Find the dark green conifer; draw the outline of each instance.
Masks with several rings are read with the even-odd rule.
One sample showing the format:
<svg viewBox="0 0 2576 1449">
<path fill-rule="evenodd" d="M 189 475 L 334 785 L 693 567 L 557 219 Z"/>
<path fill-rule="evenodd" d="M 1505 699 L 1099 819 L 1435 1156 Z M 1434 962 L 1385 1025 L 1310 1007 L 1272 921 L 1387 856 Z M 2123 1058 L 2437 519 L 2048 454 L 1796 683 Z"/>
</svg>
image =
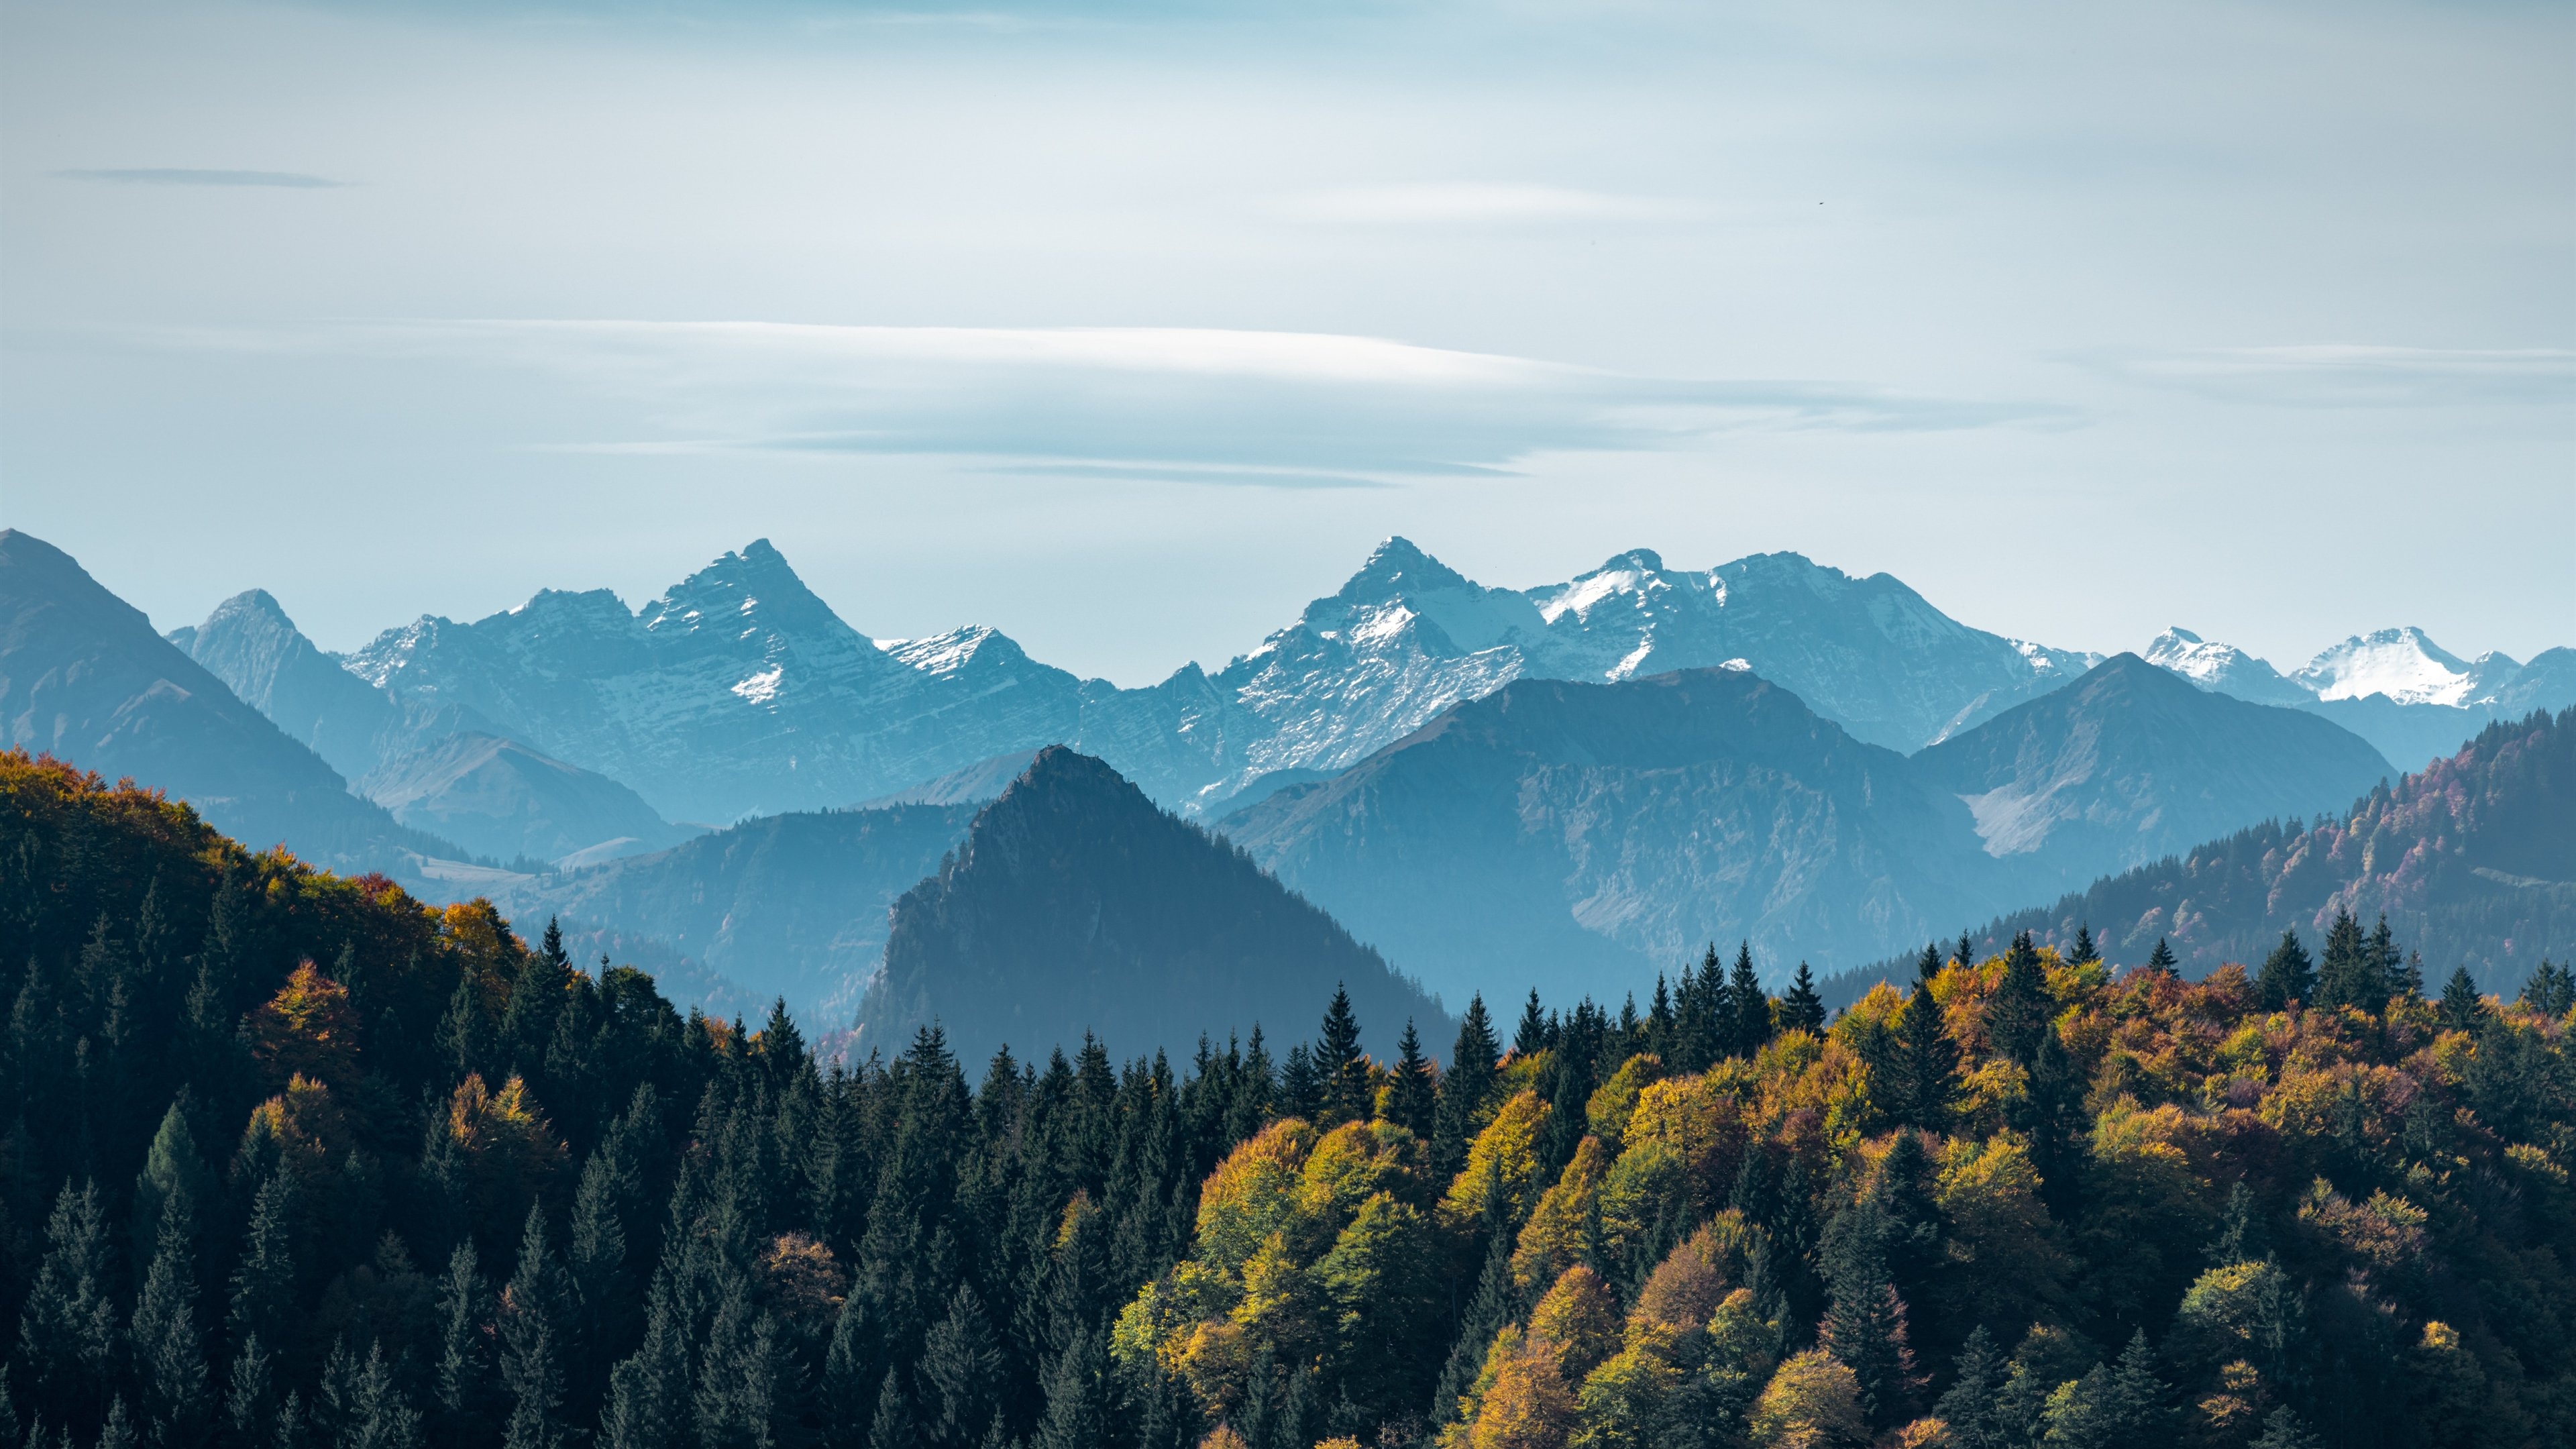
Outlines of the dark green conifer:
<svg viewBox="0 0 2576 1449">
<path fill-rule="evenodd" d="M 1741 944 L 1732 969 L 1728 994 L 1733 1013 L 1731 1029 L 1732 1044 L 1735 1054 L 1750 1058 L 1771 1040 L 1776 1031 L 1772 1003 L 1759 982 L 1749 950 L 1749 941 Z"/>
<path fill-rule="evenodd" d="M 492 1421 L 491 1358 L 486 1336 L 491 1311 L 488 1290 L 480 1274 L 476 1249 L 470 1238 L 455 1247 L 438 1285 L 437 1303 L 440 1343 L 434 1369 L 437 1437 L 441 1443 L 467 1445 L 485 1443 Z"/>
<path fill-rule="evenodd" d="M 2002 975 L 1986 1006 L 1986 1034 L 1996 1052 L 2028 1065 L 2034 1061 L 2043 1037 L 2050 1035 L 2055 1011 L 2040 958 L 2026 931 L 2015 935 L 2005 955 Z"/>
<path fill-rule="evenodd" d="M 2070 953 L 2066 958 L 2070 965 L 2083 965 L 2101 960 L 2099 949 L 2089 930 L 2089 923 L 2080 923 L 2076 939 Z"/>
<path fill-rule="evenodd" d="M 2443 989 L 2439 1005 L 2439 1016 L 2444 1027 L 2452 1030 L 2467 1031 L 2475 1029 L 2483 1019 L 2482 1002 L 2474 982 L 2464 967 L 2455 967 Z"/>
<path fill-rule="evenodd" d="M 2265 1419 L 2262 1434 L 2253 1441 L 2248 1449 L 2321 1449 L 2320 1442 L 2293 1411 L 2285 1405 L 2277 1408 Z"/>
<path fill-rule="evenodd" d="M 2177 958 L 2170 948 L 2167 939 L 2160 936 L 2146 964 L 2147 969 L 2170 974 L 2176 970 L 2178 963 Z"/>
<path fill-rule="evenodd" d="M 2314 1002 L 2317 998 L 2317 982 L 2310 958 L 2294 929 L 2284 929 L 2280 942 L 2266 958 L 2259 970 L 2255 984 L 2259 1003 L 2268 1011 L 2284 1010 L 2291 1002 Z"/>
<path fill-rule="evenodd" d="M 1516 1031 L 1512 1050 L 1515 1055 L 1526 1057 L 1546 1048 L 1548 1034 L 1548 1024 L 1542 1009 L 1539 993 L 1534 987 L 1529 994 Z"/>
<path fill-rule="evenodd" d="M 52 1406 L 60 1424 L 84 1428 L 99 1423 L 107 1405 L 118 1334 L 118 1317 L 111 1295 L 111 1243 L 96 1183 L 84 1180 L 78 1187 L 65 1182 L 45 1228 L 45 1249 L 20 1314 L 19 1359 L 28 1368 L 28 1389 L 37 1403 Z"/>
<path fill-rule="evenodd" d="M 1892 1035 L 1892 1057 L 1897 1076 L 1891 1095 L 1899 1121 L 1938 1133 L 1948 1129 L 1957 1092 L 1958 1047 L 1948 1034 L 1943 1015 L 1928 981 L 1917 984 L 1897 1016 Z"/>
<path fill-rule="evenodd" d="M 1367 1120 L 1374 1112 L 1369 1063 L 1359 1046 L 1360 1030 L 1345 987 L 1338 985 L 1321 1024 L 1314 1062 L 1323 1098 L 1318 1127 L 1353 1120 Z"/>
<path fill-rule="evenodd" d="M 525 1227 L 517 1268 L 504 1293 L 496 1323 L 500 1345 L 498 1366 L 501 1383 L 511 1402 L 505 1433 L 505 1449 L 557 1449 L 567 1437 L 561 1413 L 564 1396 L 564 1362 L 572 1310 L 572 1286 L 552 1251 L 541 1206 L 531 1208 Z"/>
<path fill-rule="evenodd" d="M 1973 1328 L 1954 1364 L 1953 1382 L 1934 1405 L 1932 1414 L 1945 1422 L 1953 1449 L 2006 1449 L 2010 1442 L 1997 1420 L 1995 1399 L 2002 1380 L 2003 1361 L 1984 1325 Z"/>
<path fill-rule="evenodd" d="M 1827 1225 L 1820 1248 L 1820 1267 L 1827 1294 L 1827 1309 L 1818 1330 L 1819 1343 L 1852 1370 L 1859 1383 L 1863 1408 L 1874 1424 L 1885 1426 L 1907 1421 L 1922 1382 L 1915 1372 L 1904 1305 L 1887 1265 L 1887 1241 L 1893 1227 L 1876 1198 L 1868 1197 L 1838 1213 Z"/>
<path fill-rule="evenodd" d="M 232 1279 L 226 1327 L 228 1340 L 239 1350 L 255 1338 L 275 1353 L 288 1352 L 296 1337 L 294 1302 L 296 1264 L 294 1184 L 290 1175 L 283 1170 L 271 1172 L 257 1191 Z"/>
<path fill-rule="evenodd" d="M 171 1445 L 199 1444 L 212 1426 L 212 1406 L 204 1344 L 197 1320 L 196 1247 L 191 1199 L 184 1187 L 164 1194 L 156 1243 L 129 1328 L 133 1361 L 142 1393 L 142 1417 L 156 1442 Z"/>
<path fill-rule="evenodd" d="M 972 1286 L 960 1284 L 950 1301 L 946 1315 L 926 1335 L 918 1371 L 921 1387 L 923 1441 L 943 1449 L 973 1449 L 997 1413 L 1003 1358 Z"/>
<path fill-rule="evenodd" d="M 1387 1100 L 1387 1118 L 1423 1138 L 1431 1135 L 1437 1107 L 1438 1081 L 1432 1063 L 1424 1056 L 1413 1020 L 1408 1019 L 1398 1044 L 1398 1057 L 1393 1069 Z"/>
<path fill-rule="evenodd" d="M 921 1441 L 912 1417 L 910 1407 L 893 1370 L 889 1369 L 883 1378 L 868 1431 L 867 1449 L 921 1449 Z"/>
<path fill-rule="evenodd" d="M 1820 1033 L 1824 1027 L 1826 1014 L 1820 997 L 1814 986 L 1811 970 L 1806 962 L 1801 961 L 1789 992 L 1781 999 L 1779 1017 L 1781 1029 Z"/>
<path fill-rule="evenodd" d="M 2318 975 L 2317 1004 L 2330 1009 L 2353 1007 L 2365 1010 L 2376 1010 L 2385 1003 L 2384 979 L 2369 943 L 2354 917 L 2339 908 L 2329 932 Z"/>
</svg>

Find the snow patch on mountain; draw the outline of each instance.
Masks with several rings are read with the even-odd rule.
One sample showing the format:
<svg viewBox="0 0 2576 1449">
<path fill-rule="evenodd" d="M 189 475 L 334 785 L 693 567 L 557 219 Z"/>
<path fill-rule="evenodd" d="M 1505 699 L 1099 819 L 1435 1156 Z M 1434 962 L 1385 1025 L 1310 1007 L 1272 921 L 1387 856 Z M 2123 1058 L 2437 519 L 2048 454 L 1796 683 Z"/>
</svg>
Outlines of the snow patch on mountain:
<svg viewBox="0 0 2576 1449">
<path fill-rule="evenodd" d="M 2435 645 L 2420 629 L 2411 626 L 2355 636 L 2318 654 L 2296 677 L 2322 700 L 2360 699 L 2379 693 L 2401 704 L 2466 705 L 2474 682 L 2469 664 Z"/>
</svg>

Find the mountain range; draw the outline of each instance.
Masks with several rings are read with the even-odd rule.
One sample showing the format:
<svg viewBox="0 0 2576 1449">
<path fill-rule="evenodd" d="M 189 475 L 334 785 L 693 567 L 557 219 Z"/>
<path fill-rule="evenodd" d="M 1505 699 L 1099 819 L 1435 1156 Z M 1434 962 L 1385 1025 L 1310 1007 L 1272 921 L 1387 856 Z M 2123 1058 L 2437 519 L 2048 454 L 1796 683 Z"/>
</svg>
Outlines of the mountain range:
<svg viewBox="0 0 2576 1449">
<path fill-rule="evenodd" d="M 21 531 L 0 528 L 0 744 L 53 755 L 113 780 L 127 776 L 191 803 L 209 823 L 258 849 L 285 842 L 308 860 L 349 871 L 396 869 L 412 854 L 462 855 L 461 847 L 401 824 L 382 808 L 350 793 L 340 773 L 153 630 L 146 616 L 100 585 L 71 556 Z"/>
<path fill-rule="evenodd" d="M 786 995 L 803 1010 L 847 1021 L 890 938 L 889 910 L 970 836 L 973 818 L 1055 744 L 1083 751 L 1159 806 L 1218 827 L 1261 864 L 1436 990 L 1613 994 L 1717 940 L 1750 939 L 1774 972 L 1796 956 L 1862 960 L 2270 819 L 2338 813 L 2397 770 L 2365 741 L 2391 719 L 2449 752 L 2496 711 L 2576 692 L 2571 650 L 2461 662 L 2411 630 L 2358 638 L 2293 675 L 2178 630 L 2108 661 L 1959 625 L 1887 575 L 1857 579 L 1785 553 L 1681 572 L 1638 550 L 1563 583 L 1518 591 L 1480 586 L 1398 538 L 1256 649 L 1211 673 L 1192 665 L 1144 690 L 1079 679 L 981 627 L 912 641 L 868 639 L 839 620 L 764 540 L 722 557 L 637 611 L 605 592 L 553 593 L 469 625 L 427 616 L 343 658 L 315 648 L 267 593 L 248 591 L 165 640 L 58 552 L 14 534 L 20 614 L 82 620 L 48 634 L 19 626 L 4 660 L 20 699 L 40 680 L 78 677 L 94 699 L 73 713 L 12 711 L 12 738 L 103 768 L 122 760 L 212 811 L 286 810 L 283 838 L 321 859 L 392 869 L 429 895 L 495 894 L 517 914 L 558 913 L 586 940 L 653 943 L 720 996 Z M 259 720 L 266 743 L 198 751 L 263 764 L 248 783 L 163 766 L 98 722 L 129 714 L 214 739 Z M 65 666 L 86 652 L 152 661 L 112 675 Z"/>
<path fill-rule="evenodd" d="M 1716 941 L 1749 940 L 1775 978 L 1799 955 L 1863 960 L 1993 913 L 1975 903 L 2029 900 L 2192 845 L 2253 820 L 2342 808 L 2394 772 L 2363 740 L 2305 714 L 2202 693 L 2132 655 L 2116 656 L 2073 683 L 1909 756 L 1857 739 L 1783 688 L 1744 669 L 1691 670 L 1604 685 L 1524 679 L 1447 712 L 1425 729 L 1328 781 L 1284 788 L 1220 821 L 1221 831 L 1437 990 L 1612 995 Z"/>
</svg>

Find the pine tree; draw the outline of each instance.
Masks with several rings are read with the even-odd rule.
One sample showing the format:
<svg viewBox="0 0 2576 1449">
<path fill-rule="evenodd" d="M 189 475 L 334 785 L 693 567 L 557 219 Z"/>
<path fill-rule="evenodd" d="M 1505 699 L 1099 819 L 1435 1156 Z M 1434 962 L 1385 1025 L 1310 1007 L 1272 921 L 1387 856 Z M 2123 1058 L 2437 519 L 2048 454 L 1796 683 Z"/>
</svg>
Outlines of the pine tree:
<svg viewBox="0 0 2576 1449">
<path fill-rule="evenodd" d="M 1828 1297 L 1827 1310 L 1818 1330 L 1821 1344 L 1858 1378 L 1863 1410 L 1880 1426 L 1904 1422 L 1921 1385 L 1914 1368 L 1903 1301 L 1888 1271 L 1886 1249 L 1892 1226 L 1874 1197 L 1868 1197 L 1836 1214 L 1827 1227 L 1819 1254 Z"/>
<path fill-rule="evenodd" d="M 1760 985 L 1749 950 L 1749 941 L 1741 944 L 1733 966 L 1729 986 L 1729 997 L 1734 1019 L 1731 1025 L 1732 1044 L 1735 1054 L 1750 1058 L 1772 1039 L 1775 1032 L 1772 1003 Z"/>
<path fill-rule="evenodd" d="M 889 1369 L 884 1376 L 868 1430 L 867 1449 L 920 1449 L 921 1441 L 911 1416 L 910 1409 L 893 1370 Z"/>
<path fill-rule="evenodd" d="M 2098 947 L 2089 930 L 2089 923 L 2080 923 L 2075 943 L 2066 959 L 2070 965 L 2082 965 L 2098 962 L 2101 958 Z"/>
<path fill-rule="evenodd" d="M 2446 1029 L 2463 1031 L 2474 1030 L 2483 1020 L 2482 1002 L 2475 985 L 2465 968 L 2455 966 L 2443 989 L 2439 1005 L 2440 1020 Z"/>
<path fill-rule="evenodd" d="M 233 1274 L 227 1319 L 227 1338 L 239 1350 L 255 1337 L 273 1353 L 288 1353 L 295 1337 L 294 1286 L 296 1275 L 294 1229 L 295 1210 L 293 1178 L 280 1169 L 271 1173 L 256 1194 L 242 1249 Z"/>
<path fill-rule="evenodd" d="M 1801 961 L 1789 992 L 1781 999 L 1779 1016 L 1782 1029 L 1820 1033 L 1824 1027 L 1826 1014 L 1819 995 L 1814 986 L 1811 970 L 1806 962 Z"/>
<path fill-rule="evenodd" d="M 436 1045 L 453 1082 L 474 1075 L 489 1075 L 494 1065 L 486 1027 L 484 1008 L 471 974 L 460 978 L 437 1032 Z"/>
<path fill-rule="evenodd" d="M 1314 1064 L 1322 1089 L 1323 1106 L 1318 1127 L 1351 1120 L 1366 1120 L 1374 1114 L 1368 1062 L 1359 1047 L 1360 1030 L 1345 987 L 1338 985 L 1321 1024 Z"/>
<path fill-rule="evenodd" d="M 129 1329 L 133 1359 L 142 1389 L 143 1418 L 156 1442 L 171 1445 L 198 1444 L 212 1425 L 212 1408 L 203 1340 L 198 1327 L 193 1214 L 185 1188 L 165 1194 L 156 1244 Z"/>
<path fill-rule="evenodd" d="M 1438 1084 L 1433 1065 L 1423 1056 L 1418 1034 L 1412 1019 L 1408 1019 L 1398 1044 L 1398 1058 L 1394 1066 L 1388 1099 L 1387 1118 L 1419 1136 L 1430 1137 L 1436 1112 Z"/>
<path fill-rule="evenodd" d="M 1997 1418 L 1994 1400 L 2002 1379 L 2003 1361 L 1984 1325 L 1972 1330 L 1954 1364 L 1953 1383 L 1934 1405 L 1933 1415 L 1948 1424 L 1949 1442 L 1956 1449 L 2005 1449 L 2010 1442 Z"/>
<path fill-rule="evenodd" d="M 2370 1005 L 2383 1007 L 2390 997 L 2401 994 L 2420 995 L 2420 972 L 2413 992 L 2408 990 L 2408 975 L 2402 954 L 2396 946 L 2384 911 L 2379 915 L 2367 942 L 2367 951 L 2372 965 L 2371 976 L 2376 983 Z"/>
<path fill-rule="evenodd" d="M 196 1148 L 186 1114 L 177 1100 L 166 1110 L 146 1152 L 144 1167 L 135 1184 L 131 1218 L 132 1259 L 148 1262 L 159 1242 L 166 1203 L 172 1196 L 185 1196 L 192 1232 L 196 1213 L 213 1202 L 213 1179 Z"/>
<path fill-rule="evenodd" d="M 2055 1012 L 2040 958 L 2026 931 L 2015 935 L 2005 955 L 2003 973 L 1986 1007 L 1986 1033 L 1995 1051 L 2030 1066 L 2044 1036 L 2053 1034 L 2049 1028 Z"/>
<path fill-rule="evenodd" d="M 86 1180 L 77 1187 L 65 1182 L 45 1229 L 45 1250 L 21 1313 L 18 1351 L 29 1370 L 29 1390 L 38 1405 L 51 1407 L 58 1423 L 85 1428 L 99 1422 L 106 1409 L 118 1333 L 116 1309 L 110 1296 L 111 1244 L 96 1183 Z"/>
<path fill-rule="evenodd" d="M 1548 1036 L 1548 1023 L 1542 1010 L 1539 992 L 1534 987 L 1530 992 L 1514 1038 L 1513 1053 L 1518 1056 L 1527 1057 L 1546 1048 Z"/>
<path fill-rule="evenodd" d="M 2330 930 L 2318 975 L 2317 1004 L 2330 1009 L 2348 1006 L 2370 1011 L 2384 1004 L 2385 996 L 2379 989 L 2384 983 L 2377 961 L 2361 928 L 2349 913 L 2339 909 Z"/>
<path fill-rule="evenodd" d="M 2170 974 L 2176 970 L 2178 964 L 2176 956 L 2171 950 L 2166 938 L 2160 936 L 2146 964 L 2147 969 Z"/>
<path fill-rule="evenodd" d="M 1003 1360 L 972 1286 L 960 1285 L 950 1300 L 947 1314 L 927 1334 L 917 1372 L 922 1386 L 923 1440 L 933 1446 L 973 1449 L 997 1412 Z"/>
<path fill-rule="evenodd" d="M 272 1438 L 281 1412 L 275 1398 L 275 1375 L 274 1356 L 255 1334 L 237 1343 L 226 1387 L 224 1421 L 229 1443 L 243 1445 L 266 1443 Z"/>
<path fill-rule="evenodd" d="M 1947 1130 L 1957 1092 L 1958 1047 L 1947 1033 L 1943 1015 L 1928 981 L 1918 983 L 1898 1014 L 1893 1033 L 1893 1058 L 1899 1077 L 1892 1095 L 1899 1107 L 1901 1122 L 1935 1132 Z"/>
<path fill-rule="evenodd" d="M 2156 1355 L 2142 1329 L 2136 1331 L 2110 1372 L 2105 1408 L 2117 1429 L 2111 1441 L 2116 1445 L 2155 1445 L 2173 1442 L 2175 1414 L 2170 1404 L 2171 1393 L 2158 1371 Z"/>
<path fill-rule="evenodd" d="M 2268 1011 L 2284 1010 L 2291 1002 L 2314 1002 L 2317 998 L 2316 976 L 2309 956 L 2294 929 L 2284 929 L 2280 942 L 2267 957 L 2260 968 L 2255 983 L 2259 1003 Z"/>
<path fill-rule="evenodd" d="M 1463 1166 L 1469 1144 L 1483 1125 L 1484 1111 L 1495 1080 L 1499 1049 L 1480 993 L 1473 995 L 1462 1018 L 1446 1072 L 1440 1078 L 1430 1159 L 1433 1173 L 1444 1181 Z"/>
<path fill-rule="evenodd" d="M 565 1441 L 565 1431 L 560 1412 L 564 1397 L 564 1363 L 572 1305 L 572 1288 L 548 1241 L 542 1206 L 530 1208 L 517 1269 L 505 1290 L 498 1319 L 500 1379 L 512 1402 L 505 1438 L 506 1449 L 555 1449 Z"/>
<path fill-rule="evenodd" d="M 1463 1398 L 1475 1383 L 1495 1334 L 1517 1314 L 1511 1269 L 1512 1241 L 1504 1227 L 1496 1193 L 1490 1192 L 1484 1216 L 1489 1247 L 1478 1287 L 1466 1311 L 1435 1390 L 1430 1417 L 1435 1426 L 1457 1422 Z"/>
<path fill-rule="evenodd" d="M 487 1290 L 480 1274 L 477 1251 L 470 1239 L 455 1247 L 439 1284 L 437 1308 L 441 1339 L 435 1370 L 438 1441 L 444 1444 L 480 1444 L 486 1442 L 491 1426 L 491 1362 L 484 1332 L 491 1316 Z"/>
<path fill-rule="evenodd" d="M 2283 1406 L 2274 1410 L 2265 1420 L 2263 1433 L 2249 1445 L 2249 1449 L 2320 1449 L 2319 1441 L 2289 1407 Z"/>
<path fill-rule="evenodd" d="M 2576 975 L 2566 966 L 2554 966 L 2544 957 L 2522 988 L 2518 998 L 2521 1003 L 2551 1018 L 2564 1017 L 2571 1008 L 2576 1008 Z"/>
<path fill-rule="evenodd" d="M 344 1423 L 339 1442 L 340 1449 L 421 1449 L 423 1438 L 421 1414 L 408 1401 L 385 1354 L 382 1343 L 372 1344 L 364 1365 L 357 1372 L 343 1415 Z"/>
</svg>

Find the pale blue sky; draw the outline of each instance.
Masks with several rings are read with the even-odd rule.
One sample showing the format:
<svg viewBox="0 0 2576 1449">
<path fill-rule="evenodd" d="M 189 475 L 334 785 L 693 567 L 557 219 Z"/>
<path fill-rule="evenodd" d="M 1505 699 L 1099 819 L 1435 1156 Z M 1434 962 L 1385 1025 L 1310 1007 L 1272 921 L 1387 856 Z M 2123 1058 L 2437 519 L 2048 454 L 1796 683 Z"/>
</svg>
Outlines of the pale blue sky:
<svg viewBox="0 0 2576 1449">
<path fill-rule="evenodd" d="M 1399 531 L 1486 582 L 1534 585 L 1640 545 L 1695 566 L 1772 548 L 1902 577 L 1963 620 L 2060 646 L 2129 649 L 2174 622 L 2294 665 L 2348 632 L 2414 622 L 2459 654 L 2576 643 L 2576 11 L 2556 5 L 2261 4 L 1716 6 L 1703 4 L 276 6 L 0 2 L 0 519 L 61 543 L 166 627 L 259 584 L 333 648 L 425 611 L 472 618 L 546 587 L 613 586 L 634 603 L 720 551 L 766 534 L 855 626 L 883 637 L 993 623 L 1047 660 L 1132 683 L 1241 651 Z"/>
</svg>

